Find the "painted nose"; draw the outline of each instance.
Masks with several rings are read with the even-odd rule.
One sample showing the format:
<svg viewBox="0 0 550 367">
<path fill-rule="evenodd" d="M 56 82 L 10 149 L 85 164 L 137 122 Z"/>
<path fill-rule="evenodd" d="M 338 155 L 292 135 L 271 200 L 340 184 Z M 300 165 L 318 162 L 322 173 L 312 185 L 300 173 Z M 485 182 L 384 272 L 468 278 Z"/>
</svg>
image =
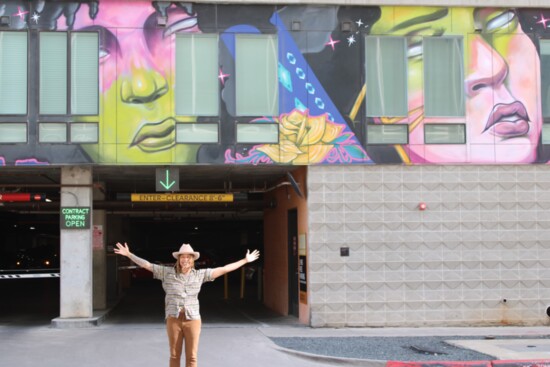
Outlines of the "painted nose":
<svg viewBox="0 0 550 367">
<path fill-rule="evenodd" d="M 479 93 L 485 89 L 496 89 L 502 86 L 508 74 L 508 67 L 503 57 L 480 36 L 478 34 L 472 42 L 471 47 L 470 63 L 469 68 L 471 71 L 465 82 L 465 87 L 467 95 L 471 97 Z"/>
<path fill-rule="evenodd" d="M 152 102 L 160 98 L 168 92 L 168 85 L 166 79 L 159 73 L 155 70 L 150 70 L 138 69 L 132 71 L 131 76 L 123 79 L 121 85 L 121 97 L 123 102 L 134 104 L 143 104 Z"/>
</svg>

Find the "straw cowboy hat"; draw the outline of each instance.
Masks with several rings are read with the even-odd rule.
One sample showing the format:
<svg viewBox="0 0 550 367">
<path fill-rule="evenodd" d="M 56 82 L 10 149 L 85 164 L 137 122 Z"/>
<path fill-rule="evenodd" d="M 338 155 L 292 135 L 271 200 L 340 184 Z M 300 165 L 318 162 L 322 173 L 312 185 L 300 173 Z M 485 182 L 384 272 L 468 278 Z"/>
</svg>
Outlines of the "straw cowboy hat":
<svg viewBox="0 0 550 367">
<path fill-rule="evenodd" d="M 192 247 L 188 244 L 183 244 L 177 252 L 173 252 L 172 254 L 175 259 L 178 259 L 179 255 L 186 254 L 192 254 L 194 258 L 194 260 L 197 260 L 199 258 L 200 254 L 199 252 L 195 252 Z"/>
</svg>

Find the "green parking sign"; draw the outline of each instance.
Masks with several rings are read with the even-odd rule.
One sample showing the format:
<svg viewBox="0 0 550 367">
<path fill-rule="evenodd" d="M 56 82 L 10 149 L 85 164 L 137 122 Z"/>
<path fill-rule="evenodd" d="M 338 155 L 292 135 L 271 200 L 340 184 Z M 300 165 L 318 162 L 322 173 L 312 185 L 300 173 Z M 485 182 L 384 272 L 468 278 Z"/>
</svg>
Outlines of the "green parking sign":
<svg viewBox="0 0 550 367">
<path fill-rule="evenodd" d="M 175 168 L 156 168 L 156 192 L 174 192 L 179 191 L 179 169 Z"/>
<path fill-rule="evenodd" d="M 62 207 L 60 210 L 60 229 L 89 229 L 91 221 L 90 222 L 91 208 L 89 207 Z"/>
</svg>

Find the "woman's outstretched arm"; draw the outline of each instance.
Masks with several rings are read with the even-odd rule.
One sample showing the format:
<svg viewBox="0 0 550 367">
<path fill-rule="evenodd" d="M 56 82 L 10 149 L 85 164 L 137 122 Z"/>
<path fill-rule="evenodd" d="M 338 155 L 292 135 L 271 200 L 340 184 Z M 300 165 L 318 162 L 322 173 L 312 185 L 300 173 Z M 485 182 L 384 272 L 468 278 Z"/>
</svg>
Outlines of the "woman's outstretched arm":
<svg viewBox="0 0 550 367">
<path fill-rule="evenodd" d="M 153 271 L 152 264 L 148 261 L 137 256 L 131 253 L 127 244 L 128 243 L 124 243 L 124 245 L 117 243 L 116 246 L 118 247 L 114 249 L 115 253 L 129 258 L 129 259 L 137 265 L 147 270 L 152 271 Z"/>
<path fill-rule="evenodd" d="M 247 249 L 246 257 L 242 259 L 233 263 L 228 264 L 224 266 L 213 269 L 211 276 L 213 280 L 214 279 L 219 277 L 230 272 L 238 269 L 244 265 L 248 263 L 252 262 L 258 259 L 260 255 L 259 251 L 255 250 L 251 253 Z"/>
</svg>

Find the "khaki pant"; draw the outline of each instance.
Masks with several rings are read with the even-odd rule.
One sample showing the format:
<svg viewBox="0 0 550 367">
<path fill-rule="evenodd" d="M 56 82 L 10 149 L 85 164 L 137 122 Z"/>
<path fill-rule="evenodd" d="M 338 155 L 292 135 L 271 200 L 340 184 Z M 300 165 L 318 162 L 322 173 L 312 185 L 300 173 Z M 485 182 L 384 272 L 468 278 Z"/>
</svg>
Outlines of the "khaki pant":
<svg viewBox="0 0 550 367">
<path fill-rule="evenodd" d="M 170 356 L 169 367 L 180 367 L 180 363 L 182 351 L 183 342 L 185 339 L 185 347 L 186 367 L 197 367 L 197 360 L 199 340 L 201 329 L 201 320 L 186 320 L 183 311 L 178 318 L 172 317 L 168 317 L 166 321 L 166 325 L 169 342 Z"/>
</svg>

